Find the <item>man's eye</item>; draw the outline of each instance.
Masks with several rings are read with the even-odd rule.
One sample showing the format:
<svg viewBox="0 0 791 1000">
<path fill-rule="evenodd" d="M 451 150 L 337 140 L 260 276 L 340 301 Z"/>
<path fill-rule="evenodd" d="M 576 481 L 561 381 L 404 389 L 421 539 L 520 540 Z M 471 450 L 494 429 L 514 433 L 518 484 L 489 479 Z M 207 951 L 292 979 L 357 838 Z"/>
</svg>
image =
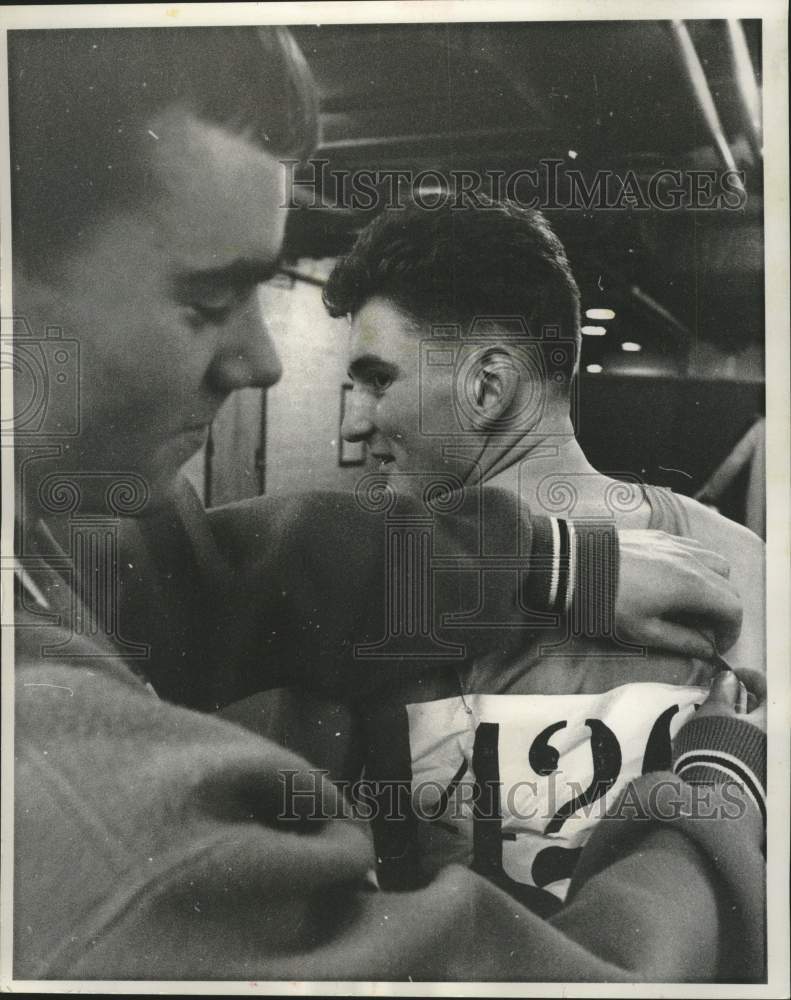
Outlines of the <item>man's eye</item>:
<svg viewBox="0 0 791 1000">
<path fill-rule="evenodd" d="M 390 372 L 384 371 L 374 371 L 366 369 L 365 371 L 360 371 L 355 375 L 351 370 L 347 371 L 347 377 L 353 385 L 360 385 L 367 391 L 373 391 L 379 393 L 386 391 L 392 384 L 394 380 L 393 376 Z"/>
<path fill-rule="evenodd" d="M 225 289 L 210 292 L 189 303 L 189 308 L 196 326 L 207 324 L 220 324 L 227 321 L 234 309 L 243 303 L 249 296 L 252 288 L 241 289 Z"/>
<path fill-rule="evenodd" d="M 381 373 L 376 373 L 372 375 L 371 381 L 374 387 L 378 391 L 385 391 L 392 383 L 393 379 L 389 374 Z"/>
<path fill-rule="evenodd" d="M 231 312 L 232 306 L 209 306 L 198 303 L 193 303 L 190 307 L 193 312 L 199 317 L 206 322 L 216 323 L 224 321 Z"/>
</svg>

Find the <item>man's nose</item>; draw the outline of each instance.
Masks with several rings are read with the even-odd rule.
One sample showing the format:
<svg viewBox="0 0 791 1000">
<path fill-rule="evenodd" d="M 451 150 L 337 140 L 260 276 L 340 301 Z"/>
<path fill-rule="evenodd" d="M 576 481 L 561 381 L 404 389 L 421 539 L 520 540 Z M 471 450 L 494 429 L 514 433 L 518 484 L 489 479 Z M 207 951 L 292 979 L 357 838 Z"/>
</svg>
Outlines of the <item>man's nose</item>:
<svg viewBox="0 0 791 1000">
<path fill-rule="evenodd" d="M 220 347 L 213 366 L 214 380 L 218 388 L 227 392 L 244 387 L 258 387 L 265 388 L 276 384 L 282 376 L 282 367 L 277 351 L 262 314 L 258 298 L 254 296 L 247 308 L 241 312 L 229 331 L 229 336 Z"/>
<path fill-rule="evenodd" d="M 355 387 L 347 398 L 341 429 L 341 435 L 346 441 L 355 442 L 366 440 L 374 433 L 374 422 L 372 418 L 373 402 L 362 392 Z"/>
</svg>

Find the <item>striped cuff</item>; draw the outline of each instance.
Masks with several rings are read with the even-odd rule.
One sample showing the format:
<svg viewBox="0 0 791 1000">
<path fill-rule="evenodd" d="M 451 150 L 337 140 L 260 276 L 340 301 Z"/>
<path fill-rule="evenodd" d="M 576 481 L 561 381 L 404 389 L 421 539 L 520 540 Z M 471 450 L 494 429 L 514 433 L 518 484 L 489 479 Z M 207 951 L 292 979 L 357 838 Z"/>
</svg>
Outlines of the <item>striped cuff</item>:
<svg viewBox="0 0 791 1000">
<path fill-rule="evenodd" d="M 571 521 L 552 517 L 537 516 L 532 519 L 530 544 L 529 573 L 525 585 L 524 597 L 526 606 L 538 611 L 559 614 L 573 613 L 578 633 L 594 637 L 611 636 L 614 631 L 615 602 L 618 587 L 619 554 L 617 530 L 612 522 Z"/>
<path fill-rule="evenodd" d="M 674 756 L 673 771 L 690 784 L 722 784 L 729 781 L 738 783 L 754 802 L 766 824 L 766 736 L 760 729 L 741 719 L 728 716 L 705 716 L 693 718 L 681 728 L 674 742 Z"/>
<path fill-rule="evenodd" d="M 570 534 L 569 555 L 569 588 L 566 607 L 571 609 L 574 634 L 589 637 L 612 637 L 615 630 L 615 610 L 619 579 L 619 545 L 617 529 L 612 522 L 596 522 L 579 521 L 569 522 Z"/>
<path fill-rule="evenodd" d="M 530 569 L 526 579 L 523 597 L 527 607 L 540 612 L 565 613 L 571 604 L 575 589 L 576 559 L 573 553 L 575 533 L 573 523 L 559 518 L 544 516 L 533 516 L 531 526 L 529 565 Z"/>
</svg>

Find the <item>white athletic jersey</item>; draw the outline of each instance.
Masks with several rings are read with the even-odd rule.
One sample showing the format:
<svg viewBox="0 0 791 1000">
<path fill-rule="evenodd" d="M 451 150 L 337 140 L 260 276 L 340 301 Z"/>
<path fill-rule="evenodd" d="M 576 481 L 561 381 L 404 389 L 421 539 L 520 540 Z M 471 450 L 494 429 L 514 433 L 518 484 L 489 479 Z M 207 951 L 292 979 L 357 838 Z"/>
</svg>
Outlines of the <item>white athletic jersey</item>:
<svg viewBox="0 0 791 1000">
<path fill-rule="evenodd" d="M 713 666 L 674 655 L 626 648 L 621 641 L 575 638 L 567 622 L 554 629 L 537 629 L 527 641 L 523 631 L 502 629 L 499 647 L 480 657 L 462 673 L 446 668 L 402 664 L 377 703 L 367 705 L 364 714 L 367 746 L 366 777 L 383 790 L 373 826 L 381 877 L 389 888 L 414 887 L 449 863 L 462 863 L 487 876 L 532 907 L 547 905 L 540 889 L 550 893 L 553 904 L 565 898 L 577 858 L 592 829 L 630 781 L 646 772 L 670 769 L 673 737 L 705 698 Z M 647 486 L 642 491 L 652 508 L 650 527 L 681 534 L 686 525 L 683 507 L 670 491 Z M 389 813 L 389 802 L 398 801 L 397 813 Z"/>
<path fill-rule="evenodd" d="M 476 693 L 407 705 L 413 805 L 416 814 L 420 864 L 427 874 L 455 861 L 495 875 L 499 871 L 518 884 L 541 887 L 563 900 L 578 855 L 592 828 L 631 779 L 669 765 L 671 739 L 706 696 L 706 688 L 647 682 L 625 684 L 599 694 L 548 695 Z"/>
</svg>

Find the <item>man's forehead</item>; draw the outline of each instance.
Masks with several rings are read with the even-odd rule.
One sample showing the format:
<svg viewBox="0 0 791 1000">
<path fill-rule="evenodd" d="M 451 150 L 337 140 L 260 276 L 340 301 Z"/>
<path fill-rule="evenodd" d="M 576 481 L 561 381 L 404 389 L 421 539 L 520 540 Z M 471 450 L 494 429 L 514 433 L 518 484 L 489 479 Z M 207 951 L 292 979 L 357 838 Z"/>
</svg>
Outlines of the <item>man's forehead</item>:
<svg viewBox="0 0 791 1000">
<path fill-rule="evenodd" d="M 348 362 L 350 372 L 362 376 L 367 372 L 385 370 L 402 375 L 416 374 L 419 364 L 422 336 L 417 322 L 384 299 L 371 299 L 352 318 L 349 343 Z"/>
<path fill-rule="evenodd" d="M 186 112 L 172 110 L 152 120 L 147 136 L 149 159 L 157 181 L 155 193 L 144 209 L 153 218 L 159 239 L 167 243 L 171 253 L 184 255 L 186 264 L 202 268 L 213 266 L 220 267 L 237 258 L 261 259 L 278 255 L 285 224 L 284 173 L 279 163 L 243 137 L 223 128 L 200 121 Z"/>
<path fill-rule="evenodd" d="M 361 306 L 351 319 L 352 342 L 386 348 L 388 344 L 400 344 L 408 340 L 414 340 L 416 344 L 425 330 L 424 325 L 390 299 L 378 295 L 370 298 Z"/>
</svg>

